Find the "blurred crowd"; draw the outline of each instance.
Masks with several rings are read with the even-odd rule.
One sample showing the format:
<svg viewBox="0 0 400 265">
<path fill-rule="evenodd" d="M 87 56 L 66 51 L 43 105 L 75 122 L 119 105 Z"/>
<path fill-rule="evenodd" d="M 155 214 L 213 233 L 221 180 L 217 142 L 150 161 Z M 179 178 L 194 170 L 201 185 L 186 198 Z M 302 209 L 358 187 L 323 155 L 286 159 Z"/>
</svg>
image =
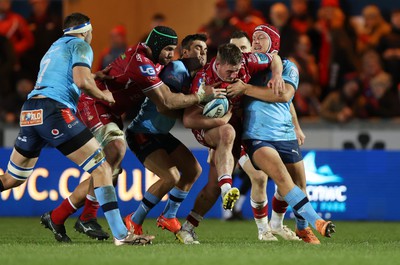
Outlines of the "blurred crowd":
<svg viewBox="0 0 400 265">
<path fill-rule="evenodd" d="M 208 23 L 199 26 L 197 31 L 207 33 L 209 58 L 215 56 L 218 45 L 228 42 L 233 33 L 239 29 L 251 36 L 254 28 L 259 24 L 268 23 L 279 29 L 281 36 L 281 45 L 279 54 L 295 62 L 300 71 L 300 83 L 293 101 L 300 119 L 323 119 L 334 122 L 344 123 L 354 119 L 389 118 L 400 118 L 400 9 L 393 9 L 387 18 L 383 16 L 379 7 L 374 5 L 366 5 L 359 16 L 351 17 L 345 13 L 340 0 L 321 0 L 315 10 L 311 10 L 309 0 L 290 0 L 288 4 L 272 0 L 266 16 L 264 10 L 258 10 L 253 7 L 251 0 L 216 0 L 213 17 Z M 61 34 L 61 12 L 55 15 L 49 8 L 49 0 L 28 0 L 33 10 L 27 19 L 12 10 L 10 0 L 0 0 L 0 122 L 17 123 L 20 108 L 26 96 L 33 87 L 41 58 L 53 41 Z M 110 45 L 99 54 L 100 62 L 94 70 L 102 69 L 128 47 L 126 27 L 117 24 L 110 33 Z M 165 15 L 156 13 L 152 18 L 150 28 L 165 23 Z M 144 36 L 140 41 L 146 41 Z"/>
</svg>

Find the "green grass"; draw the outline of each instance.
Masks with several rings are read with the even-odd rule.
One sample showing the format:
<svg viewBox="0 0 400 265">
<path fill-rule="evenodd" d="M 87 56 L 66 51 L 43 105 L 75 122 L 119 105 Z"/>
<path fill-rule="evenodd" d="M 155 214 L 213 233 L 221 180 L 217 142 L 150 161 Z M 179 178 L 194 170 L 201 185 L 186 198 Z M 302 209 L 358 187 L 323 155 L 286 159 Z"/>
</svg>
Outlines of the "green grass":
<svg viewBox="0 0 400 265">
<path fill-rule="evenodd" d="M 61 244 L 55 241 L 50 231 L 42 227 L 39 223 L 39 218 L 0 218 L 0 265 L 16 264 L 41 265 L 50 264 L 54 265 L 103 264 L 132 264 L 136 265 L 147 264 L 159 265 L 164 264 L 216 264 L 221 265 L 252 264 L 308 264 L 338 264 L 342 265 L 353 264 L 400 264 L 400 223 L 376 222 L 335 222 L 338 232 L 330 239 L 321 239 L 322 244 L 317 246 L 306 244 L 302 242 L 289 242 L 281 240 L 277 242 L 260 242 L 257 238 L 256 226 L 253 221 L 233 222 L 223 222 L 219 220 L 204 220 L 197 230 L 201 245 L 182 245 L 178 243 L 170 232 L 156 228 L 154 219 L 146 220 L 144 227 L 145 232 L 156 236 L 152 246 L 131 246 L 115 247 L 110 240 L 100 242 L 92 240 L 83 235 L 76 232 L 72 229 L 75 220 L 69 220 L 66 225 L 68 233 L 74 243 L 70 244 Z M 285 221 L 292 228 L 293 222 Z M 102 224 L 106 225 L 104 220 L 100 220 Z"/>
</svg>

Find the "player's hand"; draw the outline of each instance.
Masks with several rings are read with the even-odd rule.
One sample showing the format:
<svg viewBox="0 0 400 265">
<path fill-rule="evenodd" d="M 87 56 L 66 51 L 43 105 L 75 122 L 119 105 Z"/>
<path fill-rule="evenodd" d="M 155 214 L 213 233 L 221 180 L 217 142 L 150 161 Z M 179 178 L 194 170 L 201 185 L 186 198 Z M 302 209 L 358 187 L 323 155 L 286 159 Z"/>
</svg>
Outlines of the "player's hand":
<svg viewBox="0 0 400 265">
<path fill-rule="evenodd" d="M 224 122 L 224 124 L 227 124 L 231 118 L 232 116 L 232 110 L 233 106 L 231 105 L 230 105 L 227 112 L 224 116 L 219 119 L 222 119 Z"/>
<path fill-rule="evenodd" d="M 227 96 L 233 98 L 231 97 L 236 97 L 236 96 L 244 94 L 247 88 L 247 84 L 242 81 L 241 79 L 237 79 L 235 82 L 227 86 Z"/>
<path fill-rule="evenodd" d="M 295 128 L 295 132 L 296 136 L 299 146 L 302 146 L 304 144 L 306 137 L 304 133 L 301 128 Z"/>
<path fill-rule="evenodd" d="M 115 101 L 112 94 L 109 90 L 103 90 L 102 93 L 103 91 L 104 99 L 102 99 L 110 104 L 108 105 L 112 105 L 116 102 Z"/>
<path fill-rule="evenodd" d="M 216 98 L 222 98 L 226 96 L 226 90 L 221 88 L 214 88 L 221 84 L 221 82 L 218 82 L 211 85 L 207 85 L 203 87 L 204 92 L 202 93 L 198 93 L 199 99 L 200 99 L 200 103 L 206 103 Z"/>
<path fill-rule="evenodd" d="M 97 80 L 102 80 L 100 81 L 108 80 L 112 80 L 116 78 L 113 76 L 108 75 L 110 70 L 111 70 L 112 66 L 110 65 L 107 66 L 107 67 L 102 70 L 95 73 L 94 74 L 94 79 Z"/>
<path fill-rule="evenodd" d="M 279 95 L 285 92 L 285 84 L 283 79 L 281 75 L 273 75 L 269 81 L 268 80 L 267 87 L 273 89 L 273 91 L 275 95 Z"/>
</svg>

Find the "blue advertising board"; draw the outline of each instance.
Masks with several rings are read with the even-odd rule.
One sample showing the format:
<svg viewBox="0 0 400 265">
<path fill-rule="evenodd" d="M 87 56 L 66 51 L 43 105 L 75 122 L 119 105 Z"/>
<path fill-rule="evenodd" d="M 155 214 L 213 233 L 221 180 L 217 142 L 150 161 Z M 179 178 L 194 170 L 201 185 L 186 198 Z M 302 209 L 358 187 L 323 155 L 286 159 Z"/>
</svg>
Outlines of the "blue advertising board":
<svg viewBox="0 0 400 265">
<path fill-rule="evenodd" d="M 317 212 L 327 219 L 338 220 L 373 220 L 400 221 L 400 214 L 398 184 L 400 180 L 400 152 L 374 151 L 316 151 L 310 150 L 303 152 L 307 178 L 307 191 L 309 199 Z M 82 172 L 76 165 L 63 156 L 56 149 L 44 149 L 32 175 L 25 184 L 12 190 L 2 192 L 0 198 L 0 216 L 38 216 L 58 206 L 64 198 L 68 197 L 79 182 L 88 177 L 87 173 Z M 124 170 L 120 177 L 116 188 L 120 209 L 123 216 L 135 210 L 139 203 L 145 191 L 158 178 L 151 172 L 145 169 L 132 153 L 128 151 L 122 165 Z M 196 195 L 204 187 L 208 178 L 207 150 L 193 150 L 203 169 L 203 173 L 195 184 L 178 212 L 178 217 L 183 218 L 189 213 L 193 206 Z M 5 172 L 11 149 L 0 149 L 0 174 Z M 163 210 L 167 196 L 165 196 L 162 202 L 149 213 L 149 217 L 157 217 Z M 221 206 L 218 202 L 206 216 L 216 218 L 221 218 Z M 243 212 L 245 217 L 252 218 L 252 213 L 247 195 Z M 269 181 L 267 189 L 270 202 L 274 191 L 274 183 Z M 235 179 L 234 184 L 240 186 L 240 180 Z M 286 217 L 292 216 L 289 208 Z"/>
</svg>

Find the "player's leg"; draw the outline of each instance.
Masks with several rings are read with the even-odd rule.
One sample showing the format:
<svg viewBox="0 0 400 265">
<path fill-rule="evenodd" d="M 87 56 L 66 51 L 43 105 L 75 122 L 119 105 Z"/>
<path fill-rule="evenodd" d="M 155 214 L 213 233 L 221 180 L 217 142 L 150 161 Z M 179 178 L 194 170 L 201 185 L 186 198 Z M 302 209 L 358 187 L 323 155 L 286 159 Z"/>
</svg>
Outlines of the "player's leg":
<svg viewBox="0 0 400 265">
<path fill-rule="evenodd" d="M 330 236 L 334 231 L 334 225 L 330 222 L 323 220 L 315 211 L 312 207 L 303 191 L 294 184 L 290 176 L 277 151 L 273 148 L 267 145 L 264 145 L 264 142 L 260 142 L 260 144 L 252 147 L 256 149 L 256 151 L 252 152 L 252 158 L 256 166 L 257 166 L 273 179 L 281 194 L 292 208 L 298 212 L 324 236 L 330 237 Z"/>
<path fill-rule="evenodd" d="M 74 226 L 77 231 L 85 234 L 92 238 L 100 240 L 109 238 L 109 234 L 105 232 L 97 221 L 97 213 L 99 208 L 99 204 L 94 193 L 93 181 L 88 180 L 89 186 L 85 185 L 86 190 L 78 186 L 76 192 L 74 191 L 70 197 L 71 203 L 78 202 L 78 209 L 82 203 L 82 198 L 84 198 L 84 207 L 82 213 L 77 220 Z M 116 123 L 111 122 L 102 126 L 93 133 L 95 137 L 103 147 L 107 162 L 109 163 L 112 169 L 113 179 L 113 185 L 115 186 L 119 174 L 122 170 L 120 166 L 126 152 L 126 146 L 123 132 Z M 75 197 L 77 195 L 77 200 Z"/>
<path fill-rule="evenodd" d="M 112 173 L 110 165 L 105 160 L 105 156 L 96 139 L 92 137 L 77 149 L 71 152 L 70 153 L 72 147 L 78 145 L 73 142 L 69 142 L 67 148 L 65 144 L 64 145 L 56 147 L 65 155 L 74 162 L 78 164 L 81 168 L 92 175 L 95 195 L 103 211 L 114 237 L 114 242 L 116 245 L 131 244 L 146 244 L 150 242 L 153 237 L 151 236 L 143 236 L 139 237 L 129 232 L 122 221 L 118 206 L 116 193 L 112 183 Z M 80 141 L 87 136 L 80 135 L 81 137 Z"/>
<path fill-rule="evenodd" d="M 220 195 L 220 188 L 218 184 L 217 178 L 218 174 L 215 166 L 211 161 L 208 177 L 208 182 L 199 193 L 196 198 L 193 208 L 182 225 L 181 229 L 176 235 L 180 242 L 184 244 L 199 244 L 197 236 L 194 230 L 199 224 L 203 219 L 205 215 L 213 206 L 218 199 Z"/>
<path fill-rule="evenodd" d="M 9 163 L 8 163 L 6 172 L 0 176 L 0 192 L 19 186 L 24 183 L 27 179 L 32 173 L 35 165 L 39 157 L 26 157 L 20 153 L 14 148 L 10 157 Z"/>
<path fill-rule="evenodd" d="M 136 210 L 125 218 L 125 222 L 128 228 L 134 229 L 136 234 L 142 234 L 142 225 L 148 213 L 178 182 L 180 177 L 180 173 L 165 149 L 162 140 L 159 135 L 151 134 L 134 133 L 127 131 L 127 141 L 130 148 L 146 168 L 155 174 L 160 178 L 152 185 L 151 185 L 145 193 L 141 202 Z"/>
<path fill-rule="evenodd" d="M 312 230 L 308 227 L 309 225 L 307 221 L 295 210 L 294 213 L 296 220 L 296 232 L 297 236 L 301 238 L 304 242 L 312 244 L 320 244 L 319 240 L 314 234 Z M 295 184 L 306 194 L 306 178 L 303 160 L 295 163 L 287 163 L 285 164 Z"/>
<path fill-rule="evenodd" d="M 277 238 L 271 233 L 270 228 L 268 222 L 268 200 L 266 191 L 267 185 L 268 177 L 263 171 L 255 169 L 249 158 L 247 154 L 243 154 L 239 160 L 239 163 L 243 169 L 249 177 L 251 182 L 251 192 L 250 194 L 251 206 L 255 222 L 257 226 L 258 232 L 258 239 L 265 241 L 277 241 Z"/>
<path fill-rule="evenodd" d="M 63 225 L 68 217 L 74 213 L 78 209 L 84 206 L 82 214 L 79 217 L 74 226 L 75 230 L 85 234 L 92 238 L 100 240 L 108 239 L 109 237 L 108 233 L 103 230 L 101 226 L 97 221 L 97 212 L 100 206 L 94 194 L 93 179 L 89 178 L 80 183 L 75 189 L 69 197 L 65 199 L 60 205 L 51 212 L 51 220 L 58 225 Z M 106 159 L 113 168 L 113 173 L 120 171 L 120 164 L 125 153 L 126 147 L 122 132 L 115 123 L 109 123 L 99 128 L 94 134 L 97 140 L 105 146 L 103 150 L 106 155 Z"/>
<path fill-rule="evenodd" d="M 164 210 L 161 216 L 157 220 L 157 225 L 170 231 L 176 233 L 180 230 L 181 226 L 180 222 L 176 217 L 177 212 L 182 202 L 187 196 L 191 188 L 200 175 L 202 170 L 200 165 L 190 150 L 178 140 L 171 135 L 168 142 L 169 144 L 168 152 L 173 162 L 181 173 L 181 177 L 175 187 L 170 190 L 168 199 Z"/>
<path fill-rule="evenodd" d="M 236 188 L 232 188 L 232 175 L 235 163 L 234 158 L 232 152 L 235 139 L 236 133 L 234 129 L 231 124 L 227 124 L 206 131 L 204 135 L 205 140 L 209 146 L 215 147 L 214 158 L 218 179 L 218 184 L 221 190 L 221 195 L 223 202 L 223 208 L 231 210 L 236 202 L 239 198 L 240 194 L 239 190 Z"/>
</svg>

